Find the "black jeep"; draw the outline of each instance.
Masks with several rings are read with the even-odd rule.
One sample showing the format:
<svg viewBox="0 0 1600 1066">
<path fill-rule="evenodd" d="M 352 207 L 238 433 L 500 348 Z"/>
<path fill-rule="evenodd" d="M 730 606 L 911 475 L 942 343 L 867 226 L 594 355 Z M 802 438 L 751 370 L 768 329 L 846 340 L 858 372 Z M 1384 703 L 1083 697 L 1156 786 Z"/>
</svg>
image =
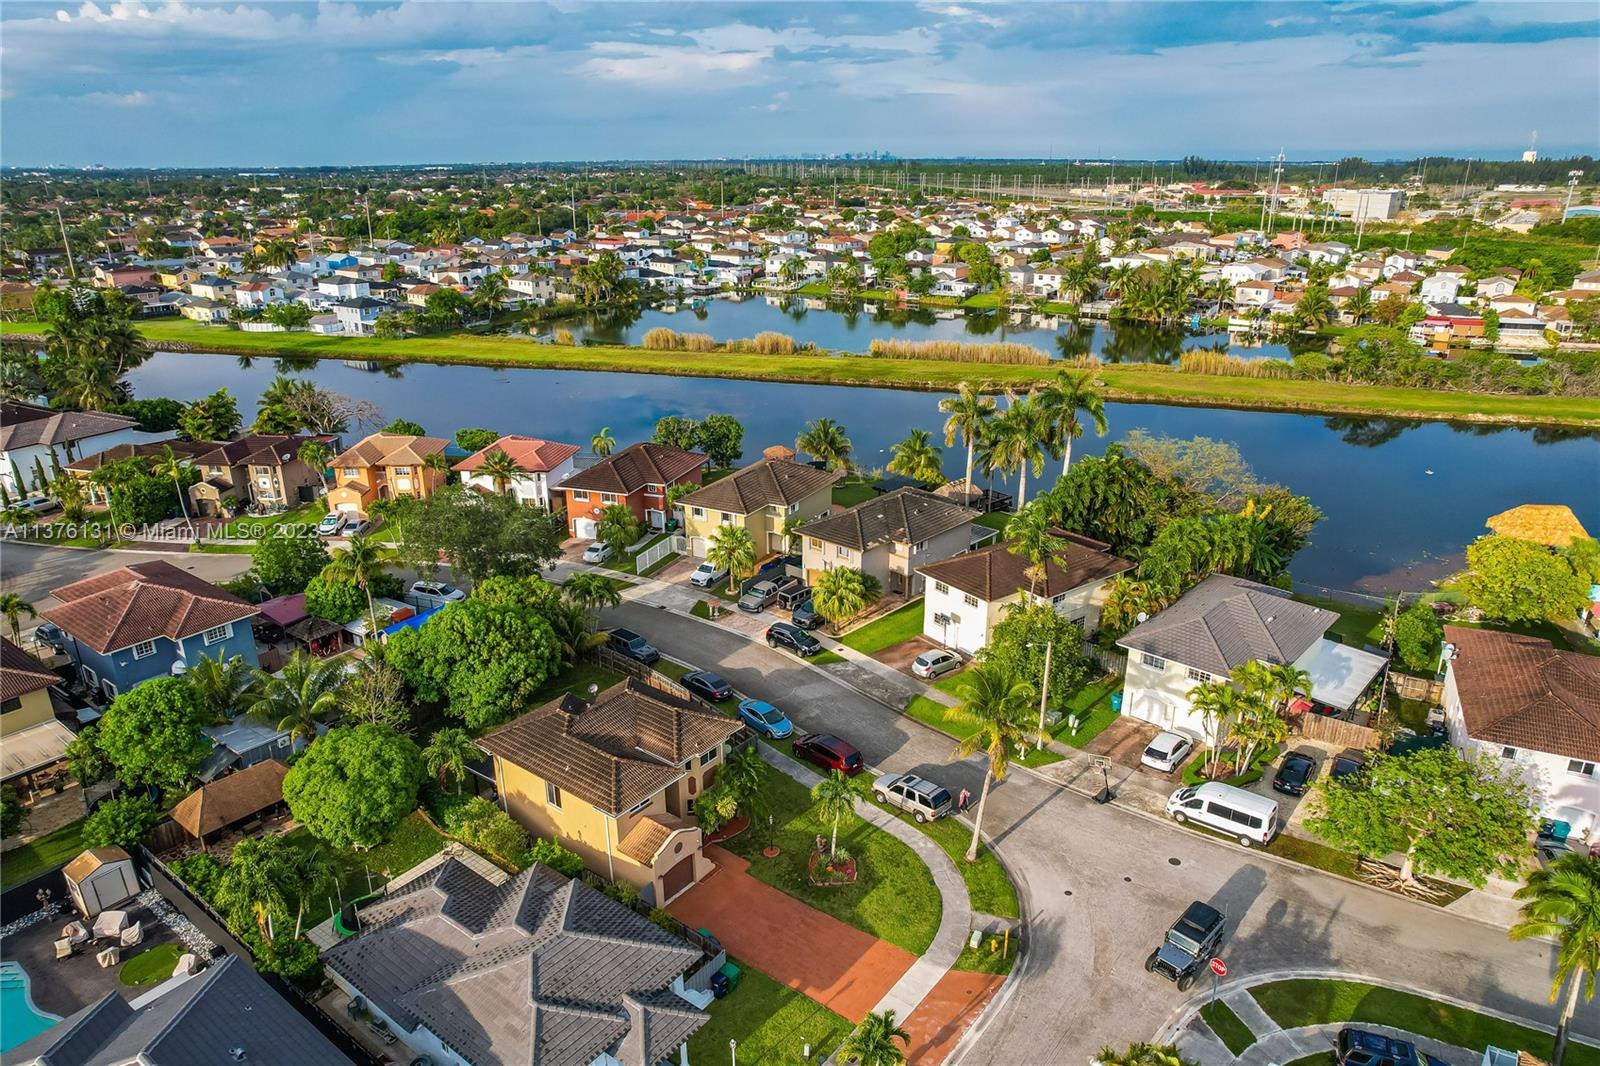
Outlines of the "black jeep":
<svg viewBox="0 0 1600 1066">
<path fill-rule="evenodd" d="M 1168 931 L 1162 945 L 1151 953 L 1145 963 L 1146 970 L 1160 974 L 1176 982 L 1179 991 L 1187 991 L 1217 952 L 1223 939 L 1225 917 L 1220 911 L 1202 902 L 1192 902 Z"/>
</svg>

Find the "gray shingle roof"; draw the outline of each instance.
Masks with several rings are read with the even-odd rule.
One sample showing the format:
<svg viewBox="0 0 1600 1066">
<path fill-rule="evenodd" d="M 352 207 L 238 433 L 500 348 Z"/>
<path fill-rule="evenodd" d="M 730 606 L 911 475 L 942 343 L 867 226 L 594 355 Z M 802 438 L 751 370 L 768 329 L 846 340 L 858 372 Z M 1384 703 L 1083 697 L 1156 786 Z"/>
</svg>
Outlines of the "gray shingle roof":
<svg viewBox="0 0 1600 1066">
<path fill-rule="evenodd" d="M 972 523 L 978 516 L 978 512 L 959 505 L 944 497 L 916 488 L 901 488 L 863 502 L 840 513 L 821 518 L 803 527 L 804 535 L 861 551 L 888 541 L 915 544 Z"/>
<path fill-rule="evenodd" d="M 764 507 L 796 503 L 838 480 L 839 473 L 784 459 L 762 459 L 730 474 L 682 498 L 679 502 L 682 507 L 699 506 L 737 514 L 750 514 Z"/>
<path fill-rule="evenodd" d="M 1229 675 L 1238 665 L 1255 660 L 1277 665 L 1295 662 L 1339 618 L 1335 612 L 1294 601 L 1284 590 L 1228 575 L 1212 574 L 1166 609 L 1129 632 L 1119 643 L 1136 652 L 1147 653 L 1216 675 Z"/>
</svg>

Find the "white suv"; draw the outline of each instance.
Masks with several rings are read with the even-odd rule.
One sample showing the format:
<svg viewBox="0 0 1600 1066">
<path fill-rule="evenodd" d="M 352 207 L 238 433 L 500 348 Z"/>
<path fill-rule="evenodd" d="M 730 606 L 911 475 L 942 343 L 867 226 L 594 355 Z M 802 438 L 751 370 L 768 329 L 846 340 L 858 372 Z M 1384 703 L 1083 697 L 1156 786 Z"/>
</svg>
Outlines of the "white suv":
<svg viewBox="0 0 1600 1066">
<path fill-rule="evenodd" d="M 691 575 L 690 583 L 699 588 L 709 588 L 728 576 L 728 568 L 720 568 L 709 562 L 702 562 Z"/>
</svg>

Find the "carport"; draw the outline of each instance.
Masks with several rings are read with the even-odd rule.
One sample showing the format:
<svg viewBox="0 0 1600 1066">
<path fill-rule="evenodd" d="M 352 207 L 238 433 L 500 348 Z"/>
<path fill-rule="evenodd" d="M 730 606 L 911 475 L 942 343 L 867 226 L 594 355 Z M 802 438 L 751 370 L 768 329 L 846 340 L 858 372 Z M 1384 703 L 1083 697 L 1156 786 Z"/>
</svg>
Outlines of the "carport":
<svg viewBox="0 0 1600 1066">
<path fill-rule="evenodd" d="M 1315 643 L 1294 663 L 1295 667 L 1306 672 L 1310 678 L 1310 697 L 1316 702 L 1346 713 L 1356 706 L 1373 682 L 1384 670 L 1387 660 L 1382 656 L 1346 645 L 1323 639 Z"/>
</svg>

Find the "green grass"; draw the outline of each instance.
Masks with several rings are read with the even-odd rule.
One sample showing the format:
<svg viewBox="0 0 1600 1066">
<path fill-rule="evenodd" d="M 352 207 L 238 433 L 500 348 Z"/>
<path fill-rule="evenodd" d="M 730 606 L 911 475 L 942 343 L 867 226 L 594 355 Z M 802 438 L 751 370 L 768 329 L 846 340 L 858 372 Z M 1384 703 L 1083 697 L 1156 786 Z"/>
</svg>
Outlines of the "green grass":
<svg viewBox="0 0 1600 1066">
<path fill-rule="evenodd" d="M 923 613 L 923 602 L 919 598 L 892 612 L 849 632 L 840 638 L 840 642 L 855 650 L 869 655 L 901 643 L 922 633 Z"/>
<path fill-rule="evenodd" d="M 131 958 L 122 965 L 118 972 L 118 979 L 122 986 L 136 988 L 154 985 L 172 976 L 179 958 L 186 950 L 181 944 L 169 943 L 152 947 Z"/>
<path fill-rule="evenodd" d="M 1262 745 L 1252 757 L 1250 766 L 1242 772 L 1218 779 L 1220 782 L 1242 788 L 1254 783 L 1262 778 L 1282 751 L 1279 745 Z M 1201 747 L 1184 769 L 1182 777 L 1183 783 L 1187 785 L 1199 784 L 1208 779 L 1203 774 L 1209 749 Z M 1220 757 L 1224 766 L 1230 765 L 1231 753 L 1225 750 Z"/>
<path fill-rule="evenodd" d="M 1338 637 L 1344 644 L 1357 647 L 1381 645 L 1383 639 L 1385 611 L 1380 605 L 1358 605 L 1336 600 L 1295 593 L 1294 599 L 1338 614 L 1339 618 L 1327 632 Z"/>
<path fill-rule="evenodd" d="M 844 657 L 833 651 L 829 650 L 824 650 L 809 658 L 808 662 L 812 665 L 817 666 L 836 663 L 841 663 L 846 661 Z"/>
<path fill-rule="evenodd" d="M 1010 512 L 991 511 L 983 514 L 975 520 L 973 524 L 1003 532 L 1006 525 L 1013 516 Z"/>
<path fill-rule="evenodd" d="M 0 855 L 0 889 L 8 889 L 68 862 L 85 848 L 82 836 L 84 821 L 79 820 Z"/>
<path fill-rule="evenodd" d="M 1002 975 L 1010 973 L 1016 961 L 1018 938 L 1012 937 L 1008 948 L 1002 936 L 984 936 L 976 949 L 965 945 L 952 967 L 954 971 Z"/>
<path fill-rule="evenodd" d="M 615 555 L 601 566 L 615 572 L 632 575 L 637 573 L 636 568 L 638 555 L 671 535 L 666 533 L 662 533 L 653 537 L 639 549 L 639 553 L 632 553 L 623 551 Z M 663 559 L 652 565 L 652 572 L 665 564 L 668 559 Z M 676 558 L 675 554 L 669 558 Z"/>
<path fill-rule="evenodd" d="M 1284 1029 L 1318 1024 L 1361 1023 L 1392 1026 L 1417 1035 L 1462 1047 L 1479 1048 L 1491 1045 L 1509 1050 L 1523 1050 L 1548 1060 L 1553 1049 L 1553 1037 L 1523 1026 L 1404 992 L 1356 982 L 1306 979 L 1274 982 L 1249 989 L 1251 994 L 1266 1013 Z M 1600 1048 L 1574 1043 L 1569 1046 L 1566 1061 L 1570 1066 L 1600 1066 Z"/>
<path fill-rule="evenodd" d="M 881 809 L 898 817 L 907 824 L 919 829 L 942 848 L 952 860 L 966 884 L 972 910 L 1005 918 L 1018 918 L 1020 914 L 1017 894 L 1004 869 L 991 853 L 987 845 L 980 842 L 977 861 L 970 863 L 965 862 L 965 853 L 971 839 L 971 830 L 960 822 L 948 818 L 920 824 L 904 812 L 878 805 Z"/>
<path fill-rule="evenodd" d="M 697 600 L 691 607 L 690 612 L 692 616 L 709 620 L 710 618 L 710 609 L 708 603 L 703 600 Z"/>
<path fill-rule="evenodd" d="M 849 1022 L 816 1002 L 737 960 L 732 960 L 742 969 L 738 987 L 726 998 L 713 1001 L 706 1010 L 711 1019 L 688 1040 L 690 1062 L 712 1064 L 724 1062 L 729 1057 L 729 1040 L 736 1040 L 740 1066 L 801 1066 L 807 1061 L 802 1057 L 806 1044 L 811 1046 L 812 1062 L 824 1062 L 852 1028 Z"/>
<path fill-rule="evenodd" d="M 420 812 L 413 812 L 403 819 L 388 840 L 366 851 L 334 848 L 319 841 L 303 826 L 283 835 L 284 843 L 301 850 L 321 850 L 337 871 L 339 886 L 337 895 L 331 891 L 305 901 L 304 926 L 309 928 L 330 917 L 341 899 L 346 902 L 363 897 L 441 850 L 446 840 Z"/>
<path fill-rule="evenodd" d="M 1088 683 L 1068 700 L 1060 721 L 1052 731 L 1055 739 L 1080 750 L 1101 733 L 1118 715 L 1111 707 L 1111 696 L 1122 689 L 1121 678 L 1111 675 Z M 1068 717 L 1085 711 L 1090 712 L 1080 722 L 1076 731 L 1068 729 Z"/>
<path fill-rule="evenodd" d="M 244 515 L 229 521 L 218 534 L 225 538 L 253 537 L 263 526 L 267 528 L 284 525 L 315 526 L 329 512 L 325 499 L 319 498 L 289 509 L 281 514 L 263 517 Z"/>
<path fill-rule="evenodd" d="M 832 491 L 832 502 L 842 507 L 852 507 L 878 495 L 872 487 L 875 479 L 859 477 L 843 477 L 834 484 Z"/>
<path fill-rule="evenodd" d="M 930 945 L 941 918 L 942 902 L 929 870 L 911 848 L 890 834 L 858 818 L 839 828 L 839 846 L 857 860 L 858 880 L 854 885 L 824 888 L 810 886 L 806 865 L 817 835 L 829 833 L 831 828 L 820 820 L 808 790 L 783 773 L 773 773 L 770 786 L 776 841 L 782 852 L 775 860 L 763 857 L 764 833 L 747 832 L 723 844 L 750 861 L 750 875 L 860 930 L 919 955 Z"/>
<path fill-rule="evenodd" d="M 669 659 L 663 658 L 653 664 L 654 671 L 667 677 L 674 681 L 680 682 L 685 675 L 693 671 L 694 667 L 684 665 Z"/>
<path fill-rule="evenodd" d="M 531 706 L 538 707 L 568 693 L 586 696 L 589 684 L 598 685 L 598 691 L 603 691 L 623 679 L 623 675 L 607 669 L 591 662 L 579 662 L 561 671 L 556 677 L 545 682 L 533 696 Z"/>
<path fill-rule="evenodd" d="M 659 351 L 613 346 L 565 346 L 535 343 L 523 338 L 452 333 L 400 339 L 326 336 L 303 333 L 246 333 L 181 320 L 140 323 L 140 331 L 153 347 L 186 345 L 201 353 L 279 355 L 662 374 L 949 391 L 976 372 L 973 364 L 919 359 L 901 360 L 802 352 L 787 356 Z M 1170 366 L 1128 363 L 1097 367 L 1106 400 L 1357 414 L 1378 414 L 1510 423 L 1590 426 L 1600 423 L 1600 397 L 1500 395 L 1331 382 L 1185 374 Z M 983 363 L 980 375 L 996 389 L 1025 388 L 1054 375 L 1056 367 Z M 41 336 L 46 328 L 39 322 L 0 323 L 0 335 Z"/>
<path fill-rule="evenodd" d="M 1200 1015 L 1213 1032 L 1236 1057 L 1257 1041 L 1253 1032 L 1222 1000 L 1214 1000 L 1201 1007 Z"/>
</svg>

